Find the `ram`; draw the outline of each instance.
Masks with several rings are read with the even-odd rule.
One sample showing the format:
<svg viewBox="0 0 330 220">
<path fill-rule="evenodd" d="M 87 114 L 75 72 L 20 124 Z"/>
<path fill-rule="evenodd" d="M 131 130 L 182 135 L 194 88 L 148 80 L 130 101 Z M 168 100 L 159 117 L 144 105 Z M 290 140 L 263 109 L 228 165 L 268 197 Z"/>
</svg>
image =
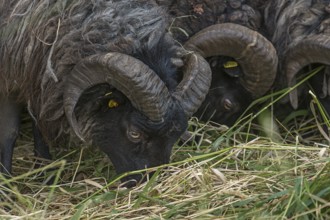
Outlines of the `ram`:
<svg viewBox="0 0 330 220">
<path fill-rule="evenodd" d="M 118 1 L 96 0 L 63 1 L 49 0 L 42 1 L 26 0 L 1 0 L 0 47 L 0 154 L 1 173 L 10 174 L 13 149 L 19 130 L 19 117 L 21 109 L 26 106 L 34 122 L 35 150 L 38 156 L 50 158 L 48 146 L 66 143 L 71 139 L 76 143 L 82 142 L 99 148 L 108 155 L 118 173 L 141 169 L 160 165 L 168 162 L 173 144 L 186 129 L 188 119 L 197 109 L 207 93 L 210 83 L 211 73 L 208 63 L 198 54 L 184 52 L 166 32 L 168 21 L 166 12 L 150 0 L 126 0 Z M 131 175 L 123 180 L 141 181 L 141 175 Z"/>
<path fill-rule="evenodd" d="M 171 15 L 173 20 L 170 29 L 173 36 L 189 50 L 196 51 L 209 61 L 212 71 L 212 84 L 205 100 L 195 115 L 203 120 L 210 120 L 223 124 L 232 125 L 251 103 L 255 99 L 265 94 L 271 87 L 275 79 L 277 68 L 277 54 L 272 44 L 262 34 L 264 30 L 261 25 L 263 21 L 259 9 L 263 6 L 258 2 L 251 1 L 251 7 L 247 1 L 241 0 L 195 0 L 169 1 L 157 0 L 158 4 L 165 6 Z"/>
<path fill-rule="evenodd" d="M 280 0 L 278 1 L 271 1 L 265 9 L 265 20 L 269 32 L 272 37 L 272 41 L 278 52 L 280 64 L 280 78 L 278 87 L 293 87 L 297 82 L 297 77 L 304 72 L 306 72 L 306 67 L 313 64 L 321 64 L 330 65 L 330 5 L 329 1 L 319 0 L 298 0 L 290 1 Z M 328 113 L 330 113 L 330 97 L 329 66 L 325 71 L 318 74 L 309 80 L 312 87 L 320 101 L 326 108 Z M 298 89 L 294 89 L 289 95 L 290 101 L 293 108 L 297 108 L 307 96 L 306 93 L 306 87 L 303 86 Z"/>
</svg>

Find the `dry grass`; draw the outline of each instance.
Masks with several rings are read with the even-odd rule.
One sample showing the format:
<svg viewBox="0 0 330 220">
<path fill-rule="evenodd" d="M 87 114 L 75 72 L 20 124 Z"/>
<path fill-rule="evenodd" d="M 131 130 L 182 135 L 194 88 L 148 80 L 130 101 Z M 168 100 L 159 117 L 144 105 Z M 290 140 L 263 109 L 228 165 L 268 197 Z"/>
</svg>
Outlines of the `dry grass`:
<svg viewBox="0 0 330 220">
<path fill-rule="evenodd" d="M 305 110 L 296 111 L 280 120 L 272 116 L 271 105 L 267 104 L 257 116 L 251 115 L 244 118 L 231 129 L 211 123 L 203 124 L 192 118 L 190 130 L 195 139 L 185 144 L 175 146 L 171 164 L 153 169 L 157 172 L 149 181 L 131 189 L 121 187 L 120 179 L 126 174 L 117 177 L 107 158 L 99 151 L 88 148 L 53 149 L 56 160 L 45 167 L 34 169 L 33 144 L 28 123 L 24 124 L 21 137 L 16 149 L 13 167 L 14 177 L 8 181 L 0 176 L 0 219 L 203 219 L 330 219 L 330 158 L 328 134 L 323 127 L 329 127 L 327 119 L 322 117 L 317 120 L 311 113 Z M 52 186 L 42 183 L 50 177 L 56 180 Z M 315 112 L 322 112 L 318 107 L 318 102 L 314 100 Z M 39 173 L 51 167 L 53 169 L 40 177 Z M 251 118 L 257 118 L 252 122 Z"/>
<path fill-rule="evenodd" d="M 20 141 L 15 153 L 14 169 L 15 177 L 8 182 L 12 191 L 8 194 L 3 186 L 6 180 L 0 179 L 2 198 L 0 212 L 0 219 L 158 219 L 295 219 L 314 218 L 327 220 L 330 216 L 330 187 L 329 183 L 330 175 L 330 162 L 328 145 L 316 142 L 311 146 L 301 144 L 291 145 L 273 142 L 268 138 L 263 138 L 252 136 L 246 143 L 239 141 L 247 138 L 244 132 L 234 134 L 214 148 L 213 144 L 229 130 L 209 125 L 198 124 L 192 121 L 197 128 L 197 134 L 202 137 L 201 141 L 175 147 L 172 164 L 156 169 L 156 174 L 148 182 L 131 189 L 122 188 L 118 180 L 122 177 L 114 177 L 114 171 L 103 154 L 88 148 L 74 149 L 58 153 L 61 159 L 47 166 L 55 168 L 54 174 L 57 178 L 54 185 L 49 186 L 41 183 L 47 177 L 38 177 L 37 173 L 45 168 L 33 169 L 32 142 L 28 137 Z M 229 139 L 232 145 L 227 145 Z"/>
</svg>

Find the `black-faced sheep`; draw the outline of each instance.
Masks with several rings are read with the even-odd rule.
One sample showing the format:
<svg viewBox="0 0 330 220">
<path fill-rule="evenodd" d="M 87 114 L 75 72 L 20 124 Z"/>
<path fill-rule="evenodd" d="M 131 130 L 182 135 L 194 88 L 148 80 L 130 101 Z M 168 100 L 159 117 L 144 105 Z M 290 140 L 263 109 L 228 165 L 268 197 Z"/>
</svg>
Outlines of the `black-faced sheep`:
<svg viewBox="0 0 330 220">
<path fill-rule="evenodd" d="M 168 8 L 173 20 L 170 29 L 173 35 L 179 42 L 183 43 L 186 49 L 198 52 L 209 61 L 212 71 L 212 83 L 208 95 L 198 111 L 195 115 L 203 120 L 212 120 L 222 124 L 232 125 L 236 120 L 246 109 L 253 100 L 263 95 L 269 90 L 273 83 L 276 75 L 277 67 L 277 57 L 275 49 L 269 41 L 259 33 L 263 31 L 261 24 L 263 20 L 257 8 L 262 6 L 254 3 L 253 7 L 249 6 L 247 1 L 243 0 L 193 0 L 169 1 L 157 0 L 158 4 L 164 5 Z"/>
<path fill-rule="evenodd" d="M 160 165 L 168 162 L 173 144 L 186 129 L 188 119 L 197 109 L 207 93 L 211 78 L 211 72 L 208 64 L 200 55 L 192 53 L 186 55 L 167 32 L 167 13 L 150 0 L 128 0 L 118 1 L 96 0 L 59 1 L 53 0 L 38 1 L 30 0 L 10 0 L 1 3 L 0 38 L 0 154 L 1 172 L 9 174 L 11 170 L 12 151 L 19 129 L 19 110 L 26 105 L 35 122 L 34 131 L 36 150 L 40 156 L 49 157 L 47 146 L 66 142 L 71 134 L 90 144 L 98 147 L 108 155 L 118 173 Z M 141 180 L 141 176 L 128 176 L 126 180 Z M 178 74 L 182 70 L 182 81 L 178 82 Z"/>
<path fill-rule="evenodd" d="M 269 31 L 272 36 L 272 41 L 278 52 L 280 63 L 280 86 L 294 86 L 297 82 L 297 76 L 306 71 L 302 69 L 312 64 L 323 64 L 330 65 L 330 5 L 329 1 L 323 0 L 295 0 L 291 1 L 279 0 L 277 1 L 271 1 L 265 9 L 265 21 Z M 323 73 L 319 73 L 310 80 L 311 85 L 317 96 L 330 114 L 330 94 L 329 73 L 328 68 Z M 296 109 L 299 105 L 298 96 L 298 92 L 301 100 L 307 97 L 306 91 L 303 86 L 302 88 L 293 90 L 289 95 L 292 106 Z"/>
</svg>

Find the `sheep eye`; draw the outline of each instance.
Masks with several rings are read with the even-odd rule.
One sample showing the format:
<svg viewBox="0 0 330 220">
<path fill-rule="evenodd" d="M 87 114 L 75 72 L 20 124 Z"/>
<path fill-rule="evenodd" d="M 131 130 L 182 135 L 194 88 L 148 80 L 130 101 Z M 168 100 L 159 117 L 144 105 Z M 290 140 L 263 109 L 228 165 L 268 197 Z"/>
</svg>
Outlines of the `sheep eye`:
<svg viewBox="0 0 330 220">
<path fill-rule="evenodd" d="M 225 99 L 223 104 L 225 109 L 227 110 L 231 110 L 233 106 L 232 102 L 228 99 Z"/>
<path fill-rule="evenodd" d="M 137 140 L 140 139 L 141 135 L 141 133 L 136 131 L 129 131 L 128 133 L 129 137 L 133 139 L 133 140 Z"/>
</svg>

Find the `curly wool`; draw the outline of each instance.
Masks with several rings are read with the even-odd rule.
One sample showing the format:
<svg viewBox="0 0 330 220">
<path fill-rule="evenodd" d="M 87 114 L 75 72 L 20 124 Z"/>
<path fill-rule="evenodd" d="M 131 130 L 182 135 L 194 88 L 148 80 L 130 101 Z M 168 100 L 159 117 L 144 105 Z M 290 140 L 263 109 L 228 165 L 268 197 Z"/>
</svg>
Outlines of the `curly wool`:
<svg viewBox="0 0 330 220">
<path fill-rule="evenodd" d="M 84 58 L 93 54 L 112 52 L 119 52 L 127 54 L 138 54 L 140 50 L 156 47 L 167 26 L 167 20 L 165 11 L 148 0 L 123 0 L 119 1 L 95 0 L 62 1 L 50 0 L 41 1 L 29 0 L 10 0 L 10 8 L 6 8 L 8 12 L 2 15 L 1 19 L 0 40 L 0 63 L 1 68 L 0 83 L 0 95 L 7 96 L 14 93 L 22 103 L 28 103 L 30 110 L 35 118 L 40 122 L 40 126 L 48 129 L 41 129 L 48 134 L 44 136 L 54 138 L 58 137 L 63 133 L 69 133 L 69 127 L 64 117 L 63 100 L 63 86 L 73 66 Z M 53 126 L 47 126 L 51 120 Z M 4 7 L 8 7 L 7 0 Z M 0 10 L 3 10 L 3 5 Z"/>
<path fill-rule="evenodd" d="M 284 0 L 279 0 L 277 1 L 271 1 L 265 10 L 265 19 L 267 27 L 272 36 L 272 41 L 279 52 L 279 56 L 283 55 L 290 44 L 302 40 L 305 36 L 323 33 L 324 34 L 330 34 L 330 28 L 328 28 L 330 23 L 330 6 L 329 1 L 323 0 L 294 0 L 290 1 Z"/>
<path fill-rule="evenodd" d="M 213 24 L 229 22 L 243 25 L 254 30 L 259 30 L 261 23 L 261 16 L 259 11 L 247 4 L 247 0 L 184 0 L 178 1 L 174 0 L 170 1 L 166 0 L 156 0 L 157 3 L 167 8 L 172 17 L 173 21 L 171 25 L 170 30 L 178 41 L 182 43 L 189 39 L 189 38 L 199 31 Z"/>
<path fill-rule="evenodd" d="M 285 0 L 279 0 L 277 1 L 270 1 L 268 5 L 265 9 L 265 24 L 272 38 L 271 40 L 278 52 L 280 69 L 282 69 L 283 62 L 288 48 L 298 42 L 309 36 L 321 34 L 330 35 L 330 5 L 328 0 L 293 0 L 289 1 Z M 280 87 L 287 84 L 282 80 L 285 80 L 285 76 L 283 76 L 283 72 L 280 71 L 278 83 Z"/>
</svg>

